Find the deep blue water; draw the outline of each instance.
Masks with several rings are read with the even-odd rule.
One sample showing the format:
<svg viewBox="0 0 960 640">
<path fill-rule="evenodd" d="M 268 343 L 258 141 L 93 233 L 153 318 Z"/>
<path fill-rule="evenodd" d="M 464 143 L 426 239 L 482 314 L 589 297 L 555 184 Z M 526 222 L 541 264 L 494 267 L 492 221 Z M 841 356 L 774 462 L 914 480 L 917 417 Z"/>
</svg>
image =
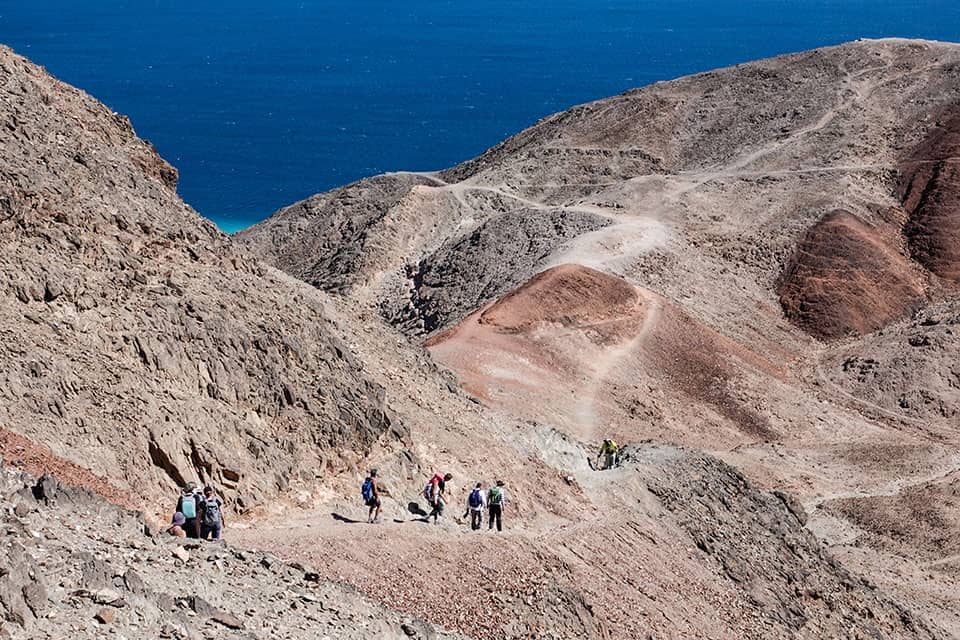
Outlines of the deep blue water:
<svg viewBox="0 0 960 640">
<path fill-rule="evenodd" d="M 0 0 L 0 40 L 131 118 L 138 133 L 149 140 L 182 172 L 179 190 L 184 199 L 227 231 L 245 226 L 300 198 L 366 176 L 390 170 L 434 170 L 462 162 L 550 113 L 651 82 L 757 58 L 865 37 L 900 36 L 960 41 L 960 3 L 955 0 L 608 0 L 344 1 L 276 0 Z"/>
</svg>

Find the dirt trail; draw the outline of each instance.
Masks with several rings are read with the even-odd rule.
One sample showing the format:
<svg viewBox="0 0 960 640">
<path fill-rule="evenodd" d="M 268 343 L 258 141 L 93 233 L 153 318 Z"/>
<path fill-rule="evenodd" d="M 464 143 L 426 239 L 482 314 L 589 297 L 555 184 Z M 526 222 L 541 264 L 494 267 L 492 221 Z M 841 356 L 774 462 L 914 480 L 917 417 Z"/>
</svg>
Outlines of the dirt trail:
<svg viewBox="0 0 960 640">
<path fill-rule="evenodd" d="M 950 464 L 931 473 L 904 478 L 898 478 L 874 490 L 858 491 L 845 491 L 831 492 L 804 502 L 806 510 L 811 511 L 823 504 L 833 500 L 884 497 L 891 497 L 899 495 L 905 490 L 919 486 L 938 483 L 960 471 L 960 456 L 955 456 Z"/>
<path fill-rule="evenodd" d="M 642 305 L 644 309 L 644 319 L 641 328 L 633 338 L 616 346 L 606 350 L 594 364 L 594 374 L 589 384 L 584 390 L 576 410 L 576 418 L 582 433 L 588 441 L 595 441 L 600 437 L 597 432 L 598 414 L 598 397 L 609 374 L 623 362 L 630 359 L 644 343 L 651 331 L 658 321 L 661 305 L 659 297 L 649 294 L 642 294 Z"/>
</svg>

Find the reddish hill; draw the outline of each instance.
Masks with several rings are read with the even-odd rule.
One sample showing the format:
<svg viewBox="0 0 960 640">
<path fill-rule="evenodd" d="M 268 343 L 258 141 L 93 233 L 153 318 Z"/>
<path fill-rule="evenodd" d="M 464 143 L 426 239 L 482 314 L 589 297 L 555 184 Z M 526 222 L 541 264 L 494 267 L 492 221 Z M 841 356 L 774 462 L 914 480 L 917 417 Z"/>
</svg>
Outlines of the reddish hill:
<svg viewBox="0 0 960 640">
<path fill-rule="evenodd" d="M 531 329 L 541 323 L 558 323 L 566 327 L 589 329 L 592 336 L 601 343 L 615 342 L 624 337 L 631 329 L 635 331 L 641 318 L 637 313 L 641 300 L 636 288 L 619 278 L 579 265 L 566 264 L 552 268 L 539 274 L 522 286 L 508 294 L 481 314 L 479 324 L 496 327 L 502 330 L 519 332 Z"/>
<path fill-rule="evenodd" d="M 778 288 L 781 304 L 787 317 L 794 323 L 815 337 L 829 340 L 852 334 L 859 335 L 872 332 L 893 321 L 907 316 L 921 304 L 925 297 L 923 284 L 910 260 L 900 254 L 879 230 L 847 212 L 838 210 L 827 215 L 811 228 L 788 265 Z"/>
<path fill-rule="evenodd" d="M 566 264 L 547 270 L 453 328 L 426 341 L 434 359 L 457 372 L 465 389 L 488 404 L 541 423 L 557 425 L 578 438 L 595 438 L 600 431 L 625 439 L 657 435 L 665 439 L 724 447 L 751 440 L 772 438 L 776 431 L 745 401 L 742 372 L 750 371 L 779 380 L 786 374 L 780 367 L 701 323 L 670 301 L 615 276 L 580 265 Z M 638 387 L 648 390 L 636 399 Z"/>
<path fill-rule="evenodd" d="M 901 166 L 902 178 L 900 189 L 905 209 L 911 215 L 906 230 L 913 256 L 931 271 L 943 278 L 960 282 L 960 113 L 955 113 L 933 128 L 924 140 Z"/>
</svg>

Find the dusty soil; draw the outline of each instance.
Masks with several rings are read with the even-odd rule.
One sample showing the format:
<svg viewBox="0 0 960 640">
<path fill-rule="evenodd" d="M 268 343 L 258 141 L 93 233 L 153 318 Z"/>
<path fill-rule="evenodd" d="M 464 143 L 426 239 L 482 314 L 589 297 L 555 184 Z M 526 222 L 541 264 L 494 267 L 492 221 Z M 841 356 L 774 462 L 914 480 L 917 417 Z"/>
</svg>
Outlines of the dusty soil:
<svg viewBox="0 0 960 640">
<path fill-rule="evenodd" d="M 885 547 L 852 520 L 886 509 L 882 500 L 858 503 L 860 512 L 819 509 L 832 500 L 882 498 L 891 490 L 954 471 L 960 396 L 956 375 L 956 291 L 953 287 L 956 95 L 960 80 L 960 47 L 932 41 L 863 41 L 719 70 L 646 87 L 552 115 L 469 162 L 436 174 L 394 174 L 393 182 L 417 181 L 365 231 L 363 264 L 328 277 L 353 283 L 336 291 L 340 303 L 369 314 L 376 313 L 410 336 L 425 335 L 431 357 L 451 371 L 497 427 L 482 427 L 454 418 L 476 457 L 457 455 L 480 478 L 493 479 L 483 445 L 494 432 L 507 469 L 515 452 L 528 450 L 549 467 L 567 470 L 584 462 L 558 442 L 572 442 L 591 453 L 605 435 L 628 441 L 649 438 L 707 449 L 738 467 L 760 486 L 794 493 L 814 512 L 809 527 L 855 567 L 951 634 L 960 636 L 960 593 L 952 581 L 939 575 L 917 581 L 888 579 L 922 560 L 908 540 L 925 540 L 922 526 L 905 517 L 902 546 Z M 348 207 L 318 220 L 288 209 L 240 235 L 239 242 L 257 252 L 267 243 L 298 277 L 327 264 L 308 250 L 319 228 L 326 243 L 353 218 Z M 535 213 L 545 223 L 600 218 L 604 225 L 535 245 L 520 259 L 516 242 L 501 251 L 478 239 L 515 236 Z M 429 283 L 431 309 L 427 323 L 396 312 L 425 292 L 422 267 L 439 263 L 447 275 Z M 367 362 L 384 363 L 383 341 L 359 338 L 358 350 Z M 571 515 L 559 512 L 524 516 L 525 528 L 539 530 Z M 413 438 L 451 442 L 441 428 L 413 426 Z M 322 197 L 364 200 L 363 181 Z M 412 390 L 395 396 L 402 414 L 416 393 Z M 584 576 L 581 587 L 592 592 L 599 578 Z M 618 304 L 633 298 L 640 303 L 629 313 Z M 949 536 L 959 534 L 955 521 L 945 521 Z M 620 279 L 615 285 L 587 269 Z M 931 504 L 947 499 L 933 492 Z"/>
<path fill-rule="evenodd" d="M 322 617 L 310 600 L 285 594 L 305 578 L 266 558 L 265 573 L 224 555 L 196 565 L 188 589 L 274 636 L 307 637 L 334 623 L 344 632 L 397 634 L 398 620 L 414 618 L 478 637 L 943 638 L 960 635 L 953 537 L 960 532 L 949 482 L 958 469 L 957 298 L 951 280 L 952 109 L 960 82 L 960 46 L 886 39 L 860 42 L 742 65 L 647 87 L 551 116 L 475 159 L 437 174 L 393 174 L 355 183 L 291 206 L 233 240 L 222 235 L 175 197 L 175 173 L 121 117 L 6 50 L 0 51 L 0 122 L 10 133 L 0 144 L 0 326 L 0 422 L 55 455 L 40 465 L 69 461 L 167 511 L 177 483 L 194 478 L 218 484 L 245 520 L 229 520 L 227 539 L 314 564 L 317 575 L 351 585 L 403 615 L 332 590 L 362 609 L 365 617 Z M 470 486 L 499 479 L 508 483 L 507 532 L 475 534 L 455 520 Z M 418 523 L 423 482 L 435 471 L 452 472 L 451 505 L 441 525 Z M 377 467 L 388 491 L 382 525 L 367 525 L 358 487 L 370 467 Z M 591 469 L 602 437 L 633 443 L 617 470 Z M 170 557 L 148 545 L 143 563 L 158 567 L 152 592 L 168 592 Z M 151 625 L 174 615 L 162 598 L 138 603 Z M 55 531 L 68 544 L 107 554 L 103 540 Z M 63 572 L 71 590 L 81 563 L 49 565 L 44 580 Z M 799 327 L 783 313 L 782 284 L 803 318 Z M 57 591 L 54 602 L 85 612 L 86 600 Z M 63 632 L 72 619 L 38 621 L 45 634 Z M 309 604 L 303 622 L 285 617 L 291 601 Z M 221 624 L 194 610 L 210 636 Z"/>
</svg>

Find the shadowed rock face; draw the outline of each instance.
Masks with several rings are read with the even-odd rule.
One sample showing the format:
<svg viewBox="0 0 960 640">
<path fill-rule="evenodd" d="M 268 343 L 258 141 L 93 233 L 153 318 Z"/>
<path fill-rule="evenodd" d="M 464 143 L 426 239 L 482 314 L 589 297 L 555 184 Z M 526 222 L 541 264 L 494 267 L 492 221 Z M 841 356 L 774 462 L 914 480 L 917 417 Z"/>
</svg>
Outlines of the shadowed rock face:
<svg viewBox="0 0 960 640">
<path fill-rule="evenodd" d="M 850 335 L 861 335 L 881 328 L 893 321 L 907 316 L 924 301 L 924 292 L 922 283 L 910 261 L 896 251 L 877 229 L 844 211 L 835 211 L 822 219 L 808 232 L 788 265 L 778 289 L 783 311 L 791 321 L 815 337 L 822 339 L 834 339 Z"/>
<path fill-rule="evenodd" d="M 524 209 L 488 220 L 468 235 L 454 239 L 421 261 L 412 277 L 413 287 L 408 304 L 394 316 L 393 322 L 412 332 L 428 333 L 460 319 L 480 306 L 523 282 L 531 271 L 543 262 L 566 241 L 587 232 L 598 229 L 609 223 L 602 217 L 583 212 L 530 210 Z"/>
<path fill-rule="evenodd" d="M 960 108 L 954 108 L 928 135 L 909 158 L 901 166 L 902 180 L 900 188 L 904 206 L 910 217 L 905 230 L 914 258 L 940 277 L 960 283 Z"/>
<path fill-rule="evenodd" d="M 687 455 L 675 459 L 661 478 L 651 482 L 650 489 L 691 538 L 698 552 L 717 563 L 720 573 L 741 588 L 768 618 L 763 623 L 779 630 L 770 632 L 770 637 L 793 632 L 798 637 L 830 637 L 855 630 L 852 637 L 943 637 L 942 632 L 915 618 L 910 610 L 878 596 L 866 581 L 850 573 L 824 550 L 805 526 L 807 517 L 804 508 L 789 496 L 780 492 L 764 493 L 755 490 L 743 475 L 723 463 L 705 456 Z M 624 455 L 628 463 L 640 452 L 628 448 Z"/>
</svg>

